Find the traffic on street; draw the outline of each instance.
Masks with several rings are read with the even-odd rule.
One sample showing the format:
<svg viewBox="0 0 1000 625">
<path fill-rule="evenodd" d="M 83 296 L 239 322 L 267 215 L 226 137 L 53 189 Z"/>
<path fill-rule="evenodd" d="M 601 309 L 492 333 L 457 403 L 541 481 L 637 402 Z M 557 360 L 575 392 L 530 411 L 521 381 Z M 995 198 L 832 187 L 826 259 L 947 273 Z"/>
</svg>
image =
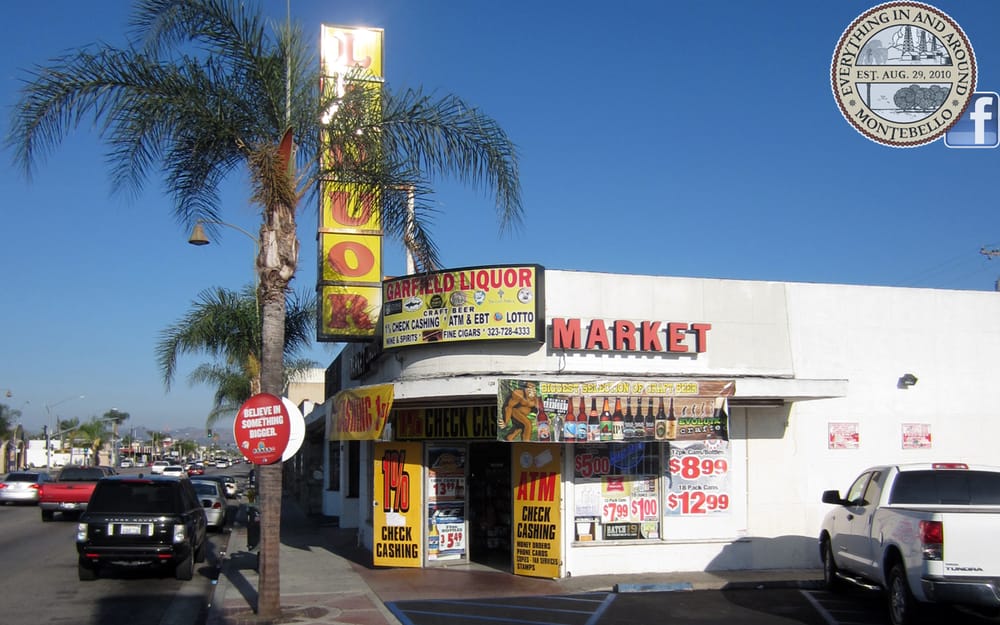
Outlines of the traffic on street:
<svg viewBox="0 0 1000 625">
<path fill-rule="evenodd" d="M 19 502 L 0 506 L 0 553 L 4 564 L 0 569 L 0 621 L 6 625 L 37 625 L 41 623 L 65 623 L 103 625 L 197 625 L 204 622 L 213 588 L 219 575 L 220 560 L 227 548 L 230 527 L 239 505 L 246 502 L 245 493 L 226 499 L 225 521 L 219 531 L 209 531 L 205 560 L 195 565 L 194 575 L 190 581 L 177 580 L 172 572 L 135 566 L 102 567 L 100 576 L 96 580 L 83 582 L 78 579 L 78 557 L 76 547 L 78 523 L 74 514 L 57 515 L 51 522 L 43 522 L 36 502 Z M 229 475 L 245 490 L 251 465 L 240 464 L 226 468 L 207 467 L 204 477 Z M 116 469 L 121 474 L 133 476 L 150 473 L 149 467 L 127 467 Z"/>
</svg>

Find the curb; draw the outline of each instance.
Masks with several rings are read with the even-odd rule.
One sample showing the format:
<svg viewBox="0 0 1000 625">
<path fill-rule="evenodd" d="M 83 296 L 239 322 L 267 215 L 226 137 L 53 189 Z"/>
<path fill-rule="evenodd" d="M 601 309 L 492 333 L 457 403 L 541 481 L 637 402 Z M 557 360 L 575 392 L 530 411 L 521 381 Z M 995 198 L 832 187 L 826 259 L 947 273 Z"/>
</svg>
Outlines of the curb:
<svg viewBox="0 0 1000 625">
<path fill-rule="evenodd" d="M 611 590 L 615 593 L 668 592 L 678 592 L 698 590 L 753 590 L 776 589 L 820 589 L 823 585 L 822 580 L 804 579 L 787 579 L 789 580 L 725 581 L 721 580 L 717 583 L 702 583 L 680 582 L 640 584 L 615 584 Z"/>
</svg>

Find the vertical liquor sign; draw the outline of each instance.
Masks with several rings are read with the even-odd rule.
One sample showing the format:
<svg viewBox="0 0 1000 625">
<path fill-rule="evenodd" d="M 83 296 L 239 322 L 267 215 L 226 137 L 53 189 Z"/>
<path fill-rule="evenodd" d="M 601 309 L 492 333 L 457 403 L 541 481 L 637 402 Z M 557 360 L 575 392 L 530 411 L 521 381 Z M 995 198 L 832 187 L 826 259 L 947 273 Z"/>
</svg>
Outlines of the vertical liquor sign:
<svg viewBox="0 0 1000 625">
<path fill-rule="evenodd" d="M 423 495 L 422 490 L 421 459 L 422 445 L 418 443 L 375 443 L 374 489 L 375 501 L 373 518 L 374 532 L 374 566 L 420 567 L 422 563 L 422 551 L 423 537 L 421 524 Z"/>
<path fill-rule="evenodd" d="M 319 223 L 317 237 L 319 251 L 317 341 L 369 341 L 375 336 L 382 300 L 382 231 L 378 189 L 367 185 L 343 181 L 334 175 L 325 177 L 320 183 Z M 383 60 L 383 33 L 382 29 L 348 28 L 323 25 L 321 37 L 321 60 L 323 68 L 322 93 L 340 98 L 351 88 L 379 90 L 384 77 Z M 330 144 L 325 134 L 322 138 L 321 164 L 323 171 L 336 171 L 338 165 L 344 163 L 351 146 Z M 351 154 L 356 162 L 376 155 Z M 372 107 L 378 107 L 378 98 L 369 98 Z M 328 114 L 337 116 L 338 110 L 332 107 Z M 370 115 L 378 115 L 381 111 L 369 111 Z"/>
<path fill-rule="evenodd" d="M 562 449 L 559 444 L 514 443 L 514 561 L 513 572 L 520 575 L 550 578 L 559 578 L 561 563 L 561 519 L 560 514 Z"/>
</svg>

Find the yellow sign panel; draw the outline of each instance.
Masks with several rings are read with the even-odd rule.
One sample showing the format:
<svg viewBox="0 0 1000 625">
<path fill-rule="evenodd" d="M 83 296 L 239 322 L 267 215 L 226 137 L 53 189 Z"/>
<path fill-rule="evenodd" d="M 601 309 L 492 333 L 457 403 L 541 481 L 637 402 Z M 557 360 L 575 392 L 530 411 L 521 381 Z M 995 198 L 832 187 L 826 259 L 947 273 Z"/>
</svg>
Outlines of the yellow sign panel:
<svg viewBox="0 0 1000 625">
<path fill-rule="evenodd" d="M 562 448 L 557 444 L 544 445 L 516 443 L 513 448 L 514 470 L 514 573 L 527 576 L 551 578 L 559 578 L 562 561 L 561 554 L 561 519 L 560 515 Z"/>
<path fill-rule="evenodd" d="M 321 285 L 319 290 L 320 306 L 320 314 L 318 318 L 318 335 L 320 340 L 358 340 L 372 336 L 377 325 L 381 303 L 381 288 L 344 285 Z"/>
<path fill-rule="evenodd" d="M 322 270 L 321 280 L 326 281 L 353 282 L 365 282 L 381 284 L 380 265 L 382 235 L 336 233 L 338 234 L 320 233 L 321 266 Z"/>
<path fill-rule="evenodd" d="M 389 384 L 349 389 L 340 392 L 334 397 L 329 430 L 331 440 L 377 440 L 381 435 L 391 409 L 394 397 L 394 385 Z"/>
<path fill-rule="evenodd" d="M 442 342 L 513 339 L 542 341 L 545 334 L 543 272 L 539 265 L 466 268 L 383 281 L 384 301 L 383 348 L 393 348 Z"/>
<path fill-rule="evenodd" d="M 376 443 L 374 462 L 374 511 L 373 515 L 374 543 L 373 563 L 377 566 L 418 567 L 422 566 L 422 551 L 423 537 L 421 521 L 422 511 L 422 443 Z"/>
<path fill-rule="evenodd" d="M 380 196 L 366 185 L 322 182 L 319 233 L 321 271 L 318 277 L 319 307 L 317 337 L 318 341 L 365 341 L 374 338 L 381 305 L 381 291 L 373 286 L 382 282 L 382 257 L 380 210 Z M 345 77 L 358 67 L 370 76 L 361 82 L 362 88 L 379 89 L 384 76 L 383 57 L 383 33 L 382 29 L 350 28 L 323 25 L 321 29 L 321 61 L 324 75 L 322 90 L 340 97 L 353 85 L 346 84 Z M 354 149 L 350 146 L 322 145 L 323 168 L 336 167 L 338 154 L 342 157 L 347 155 L 336 150 Z M 352 160 L 362 162 L 380 155 L 355 153 Z M 379 107 L 379 98 L 372 98 L 372 107 Z M 376 117 L 380 117 L 380 110 L 372 110 Z"/>
<path fill-rule="evenodd" d="M 383 29 L 347 27 L 323 24 L 321 34 L 321 56 L 325 73 L 331 75 L 345 73 L 356 67 L 366 70 L 376 77 L 384 77 L 383 58 L 383 45 L 384 33 Z"/>
</svg>

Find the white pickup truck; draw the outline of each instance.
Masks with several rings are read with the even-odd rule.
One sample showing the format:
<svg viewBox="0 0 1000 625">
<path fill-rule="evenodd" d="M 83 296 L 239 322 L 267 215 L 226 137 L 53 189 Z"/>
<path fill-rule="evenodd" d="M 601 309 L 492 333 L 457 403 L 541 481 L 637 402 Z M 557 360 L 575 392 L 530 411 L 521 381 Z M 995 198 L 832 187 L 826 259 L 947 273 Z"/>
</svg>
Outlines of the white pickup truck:
<svg viewBox="0 0 1000 625">
<path fill-rule="evenodd" d="M 819 540 L 825 583 L 832 590 L 840 589 L 845 581 L 886 591 L 890 618 L 893 625 L 907 625 L 915 621 L 922 602 L 961 605 L 995 615 L 1000 609 L 1000 501 L 1000 467 L 967 465 L 962 463 L 928 463 L 871 467 L 854 480 L 844 497 L 836 489 L 823 492 L 822 501 L 836 506 L 824 519 Z"/>
</svg>

